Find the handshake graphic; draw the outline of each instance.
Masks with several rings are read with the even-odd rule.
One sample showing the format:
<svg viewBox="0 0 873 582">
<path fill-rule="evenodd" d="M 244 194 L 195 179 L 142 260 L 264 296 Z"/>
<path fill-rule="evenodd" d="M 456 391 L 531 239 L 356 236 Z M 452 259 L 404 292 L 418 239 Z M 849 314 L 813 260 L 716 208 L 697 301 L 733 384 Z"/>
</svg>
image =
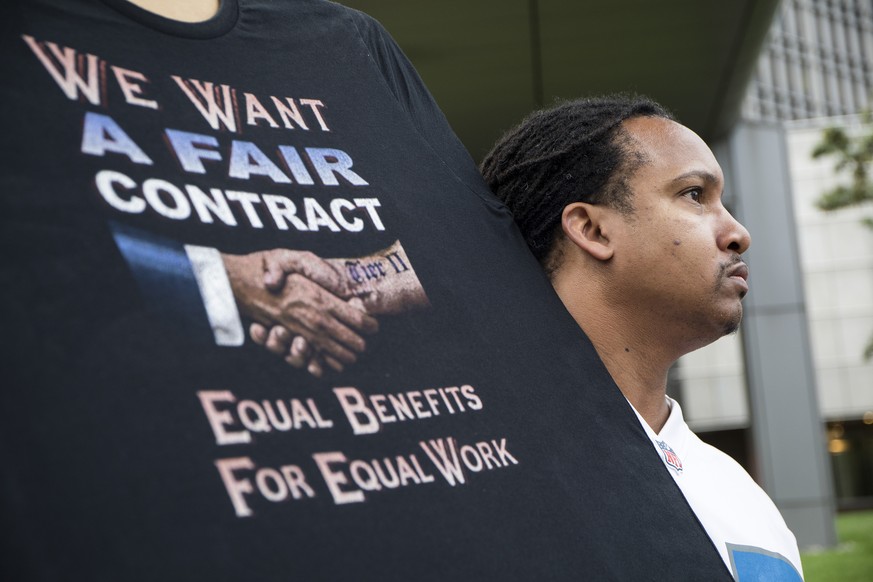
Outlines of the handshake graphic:
<svg viewBox="0 0 873 582">
<path fill-rule="evenodd" d="M 297 368 L 305 368 L 316 377 L 321 377 L 327 367 L 340 372 L 367 348 L 365 336 L 377 333 L 379 326 L 374 316 L 400 313 L 430 306 L 428 299 L 401 244 L 397 241 L 389 247 L 369 256 L 351 259 L 323 259 L 308 251 L 276 249 L 241 255 L 220 255 L 239 313 L 250 319 L 249 334 L 252 340 Z"/>
<path fill-rule="evenodd" d="M 322 258 L 311 252 L 281 248 L 236 255 L 221 252 L 216 248 L 184 244 L 149 231 L 113 222 L 110 226 L 116 245 L 127 263 L 147 305 L 174 325 L 202 338 L 211 329 L 214 342 L 221 346 L 240 346 L 245 343 L 244 319 L 249 321 L 248 335 L 255 342 L 297 368 L 305 368 L 312 376 L 321 377 L 328 368 L 338 371 L 353 363 L 366 348 L 366 338 L 380 329 L 375 316 L 399 314 L 429 307 L 429 301 L 406 253 L 399 241 L 380 251 L 358 258 Z"/>
</svg>

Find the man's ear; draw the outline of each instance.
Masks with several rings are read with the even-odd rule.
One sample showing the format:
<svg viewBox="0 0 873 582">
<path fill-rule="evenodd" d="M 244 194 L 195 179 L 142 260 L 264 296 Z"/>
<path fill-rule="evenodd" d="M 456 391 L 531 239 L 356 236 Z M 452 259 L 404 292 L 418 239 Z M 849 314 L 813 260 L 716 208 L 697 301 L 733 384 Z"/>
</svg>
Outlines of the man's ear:
<svg viewBox="0 0 873 582">
<path fill-rule="evenodd" d="M 600 261 L 606 261 L 612 258 L 614 252 L 605 223 L 608 219 L 610 209 L 601 205 L 594 205 L 582 202 L 575 202 L 566 206 L 562 213 L 562 229 L 567 238 L 585 252 Z"/>
</svg>

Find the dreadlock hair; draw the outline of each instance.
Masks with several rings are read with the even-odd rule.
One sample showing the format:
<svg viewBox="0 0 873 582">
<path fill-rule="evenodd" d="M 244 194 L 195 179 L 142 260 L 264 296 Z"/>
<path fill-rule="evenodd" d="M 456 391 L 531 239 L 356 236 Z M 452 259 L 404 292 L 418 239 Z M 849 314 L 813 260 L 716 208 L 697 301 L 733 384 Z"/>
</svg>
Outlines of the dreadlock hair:
<svg viewBox="0 0 873 582">
<path fill-rule="evenodd" d="M 633 214 L 631 195 L 627 182 L 635 170 L 646 161 L 644 155 L 634 147 L 634 140 L 620 125 L 626 120 L 637 117 L 658 117 L 673 119 L 672 115 L 657 103 L 643 96 L 611 95 L 563 102 L 554 107 L 534 112 L 501 138 L 483 160 L 480 169 L 492 192 L 508 207 L 531 250 L 550 276 L 559 265 L 561 257 L 552 251 L 561 232 L 560 221 L 564 207 L 576 201 L 607 205 L 627 214 Z"/>
</svg>

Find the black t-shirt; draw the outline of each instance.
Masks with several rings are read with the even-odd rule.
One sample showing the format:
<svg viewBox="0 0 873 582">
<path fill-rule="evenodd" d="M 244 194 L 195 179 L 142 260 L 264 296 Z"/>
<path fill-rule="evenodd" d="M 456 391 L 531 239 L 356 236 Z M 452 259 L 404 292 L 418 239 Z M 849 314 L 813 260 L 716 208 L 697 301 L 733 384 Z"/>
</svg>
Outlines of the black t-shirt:
<svg viewBox="0 0 873 582">
<path fill-rule="evenodd" d="M 4 258 L 0 271 L 0 310 L 3 326 L 0 448 L 2 467 L 3 578 L 48 580 L 527 579 L 712 580 L 727 576 L 721 560 L 654 453 L 633 413 L 528 252 L 507 211 L 491 194 L 412 67 L 380 26 L 365 15 L 325 1 L 224 0 L 216 18 L 196 25 L 167 21 L 120 0 L 4 2 L 0 43 L 0 153 L 0 217 Z M 355 361 L 315 378 L 249 339 L 248 323 L 264 319 L 245 292 L 262 288 L 268 259 L 284 257 L 302 273 L 259 297 L 267 303 L 308 288 L 302 278 L 325 258 L 342 284 L 341 301 L 361 302 L 376 315 L 378 333 L 351 330 L 367 342 Z M 323 314 L 333 308 L 290 298 L 283 304 L 301 335 L 330 336 Z"/>
</svg>

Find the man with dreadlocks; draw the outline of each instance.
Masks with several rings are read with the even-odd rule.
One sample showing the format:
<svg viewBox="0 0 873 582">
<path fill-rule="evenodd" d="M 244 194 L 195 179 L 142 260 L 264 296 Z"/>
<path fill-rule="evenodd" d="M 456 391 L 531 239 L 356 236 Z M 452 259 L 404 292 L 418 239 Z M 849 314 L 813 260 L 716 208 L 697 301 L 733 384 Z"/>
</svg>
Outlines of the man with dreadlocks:
<svg viewBox="0 0 873 582">
<path fill-rule="evenodd" d="M 482 171 L 493 192 L 507 205 L 534 255 L 539 259 L 564 305 L 593 344 L 604 365 L 636 413 L 643 428 L 736 579 L 802 580 L 797 542 L 771 500 L 733 459 L 701 441 L 685 424 L 679 404 L 665 395 L 668 369 L 681 356 L 737 330 L 742 316 L 741 301 L 748 291 L 748 269 L 741 256 L 750 246 L 749 232 L 722 206 L 723 174 L 713 154 L 701 138 L 677 122 L 658 104 L 646 98 L 618 96 L 573 101 L 534 113 L 500 139 L 482 163 Z"/>
</svg>

